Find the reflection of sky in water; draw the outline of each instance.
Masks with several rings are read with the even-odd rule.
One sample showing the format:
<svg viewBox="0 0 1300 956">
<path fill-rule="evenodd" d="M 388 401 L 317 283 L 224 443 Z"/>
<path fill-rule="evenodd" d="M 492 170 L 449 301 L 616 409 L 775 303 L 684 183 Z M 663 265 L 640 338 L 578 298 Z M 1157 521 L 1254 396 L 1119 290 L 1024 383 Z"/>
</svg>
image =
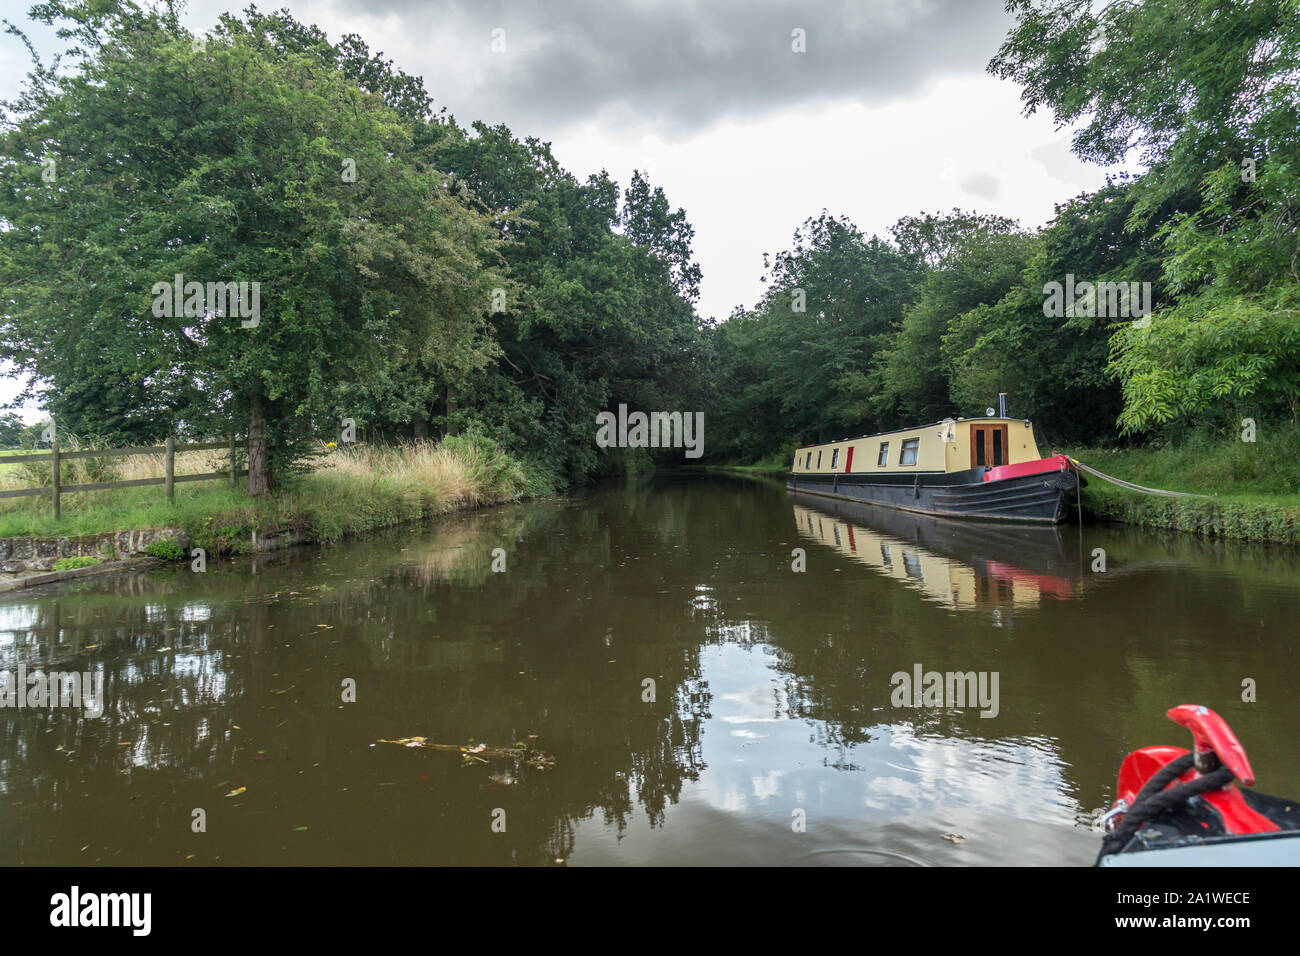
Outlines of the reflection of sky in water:
<svg viewBox="0 0 1300 956">
<path fill-rule="evenodd" d="M 146 639 L 144 648 L 137 644 L 128 648 L 126 660 L 117 655 L 104 703 L 107 714 L 133 720 L 131 708 L 125 705 L 113 688 L 155 685 L 166 708 L 221 703 L 229 698 L 229 669 L 225 653 L 208 647 L 213 610 L 210 600 L 176 604 L 154 601 L 142 605 L 143 621 L 122 631 L 127 634 L 137 629 Z M 113 635 L 98 631 L 99 619 L 90 626 L 72 616 L 65 617 L 57 644 L 51 644 L 57 601 L 41 600 L 0 603 L 0 670 L 15 672 L 20 663 L 40 674 L 50 670 L 104 670 L 103 662 L 94 660 L 116 641 Z M 146 732 L 141 731 L 141 739 L 123 753 L 139 766 L 147 765 L 149 747 L 143 742 Z M 160 707 L 153 706 L 145 709 L 158 714 Z"/>
<path fill-rule="evenodd" d="M 0 604 L 0 644 L 12 644 L 18 639 L 20 635 L 28 632 L 38 623 L 39 615 L 38 606 L 34 604 Z"/>
<path fill-rule="evenodd" d="M 907 722 L 911 712 L 900 710 L 899 723 L 870 726 L 871 742 L 845 746 L 843 754 L 815 742 L 813 727 L 821 722 L 793 716 L 783 688 L 772 679 L 776 660 L 765 646 L 717 645 L 701 652 L 703 673 L 714 696 L 711 719 L 703 731 L 703 755 L 708 767 L 694 796 L 721 807 L 788 816 L 793 806 L 836 816 L 856 816 L 866 810 L 901 814 L 950 801 L 970 808 L 1003 809 L 1014 801 L 1022 812 L 1050 822 L 1072 823 L 1076 807 L 1061 793 L 1067 786 L 1050 741 L 1029 739 L 993 740 L 957 738 L 920 733 Z M 860 769 L 845 771 L 828 765 L 832 762 Z M 776 797 L 785 798 L 780 806 L 771 805 Z"/>
<path fill-rule="evenodd" d="M 898 722 L 868 725 L 869 742 L 839 746 L 827 744 L 826 723 L 794 715 L 776 655 L 766 644 L 707 645 L 701 652 L 702 675 L 712 695 L 711 714 L 701 732 L 705 768 L 698 782 L 685 784 L 679 805 L 668 807 L 664 826 L 652 831 L 643 815 L 635 819 L 620 839 L 610 828 L 599 834 L 591 820 L 580 825 L 574 862 L 613 863 L 629 852 L 664 857 L 673 854 L 672 844 L 712 839 L 727 859 L 746 839 L 777 842 L 791 831 L 792 811 L 804 810 L 808 829 L 799 848 L 789 848 L 786 862 L 797 862 L 826 845 L 828 853 L 846 841 L 900 826 L 918 826 L 929 840 L 940 839 L 942 820 L 1003 818 L 1075 833 L 1079 810 L 1052 740 L 1027 737 L 1000 739 L 945 737 L 912 726 L 912 711 L 899 711 Z M 883 708 L 871 719 L 885 721 L 893 714 Z"/>
<path fill-rule="evenodd" d="M 201 604 L 196 603 L 186 605 L 181 609 L 180 616 L 181 620 L 188 622 L 208 622 L 211 618 L 211 606 L 205 603 Z"/>
</svg>

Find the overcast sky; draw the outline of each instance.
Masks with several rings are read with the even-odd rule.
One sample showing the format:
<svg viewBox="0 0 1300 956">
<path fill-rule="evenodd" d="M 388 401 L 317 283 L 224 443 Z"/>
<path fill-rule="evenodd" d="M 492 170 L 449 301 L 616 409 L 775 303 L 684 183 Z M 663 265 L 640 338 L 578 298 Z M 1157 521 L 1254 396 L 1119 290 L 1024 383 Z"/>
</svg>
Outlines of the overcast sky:
<svg viewBox="0 0 1300 956">
<path fill-rule="evenodd" d="M 1069 152 L 1069 130 L 1055 131 L 1050 115 L 1022 116 L 1018 88 L 984 72 L 1011 22 L 1000 0 L 318 0 L 281 0 L 263 5 L 264 11 L 286 6 L 297 19 L 319 25 L 332 39 L 355 32 L 405 71 L 423 76 L 428 92 L 463 124 L 479 119 L 552 142 L 556 159 L 580 178 L 603 168 L 625 185 L 633 168 L 645 169 L 696 227 L 695 253 L 703 271 L 700 314 L 723 319 L 736 305 L 753 305 L 761 293 L 762 254 L 788 247 L 795 227 L 824 208 L 882 236 L 900 216 L 960 207 L 1005 215 L 1035 227 L 1052 218 L 1053 204 L 1103 184 L 1106 170 L 1080 163 Z M 0 36 L 0 98 L 14 95 L 26 70 L 26 54 L 16 37 Z M 207 30 L 221 11 L 245 6 L 244 0 L 195 0 L 184 15 L 191 30 Z M 3 17 L 27 26 L 25 0 L 0 0 Z M 0 378 L 0 407 L 11 402 L 17 386 Z M 58 48 L 45 30 L 33 31 L 42 52 Z M 793 51 L 795 30 L 802 30 L 806 52 Z"/>
</svg>

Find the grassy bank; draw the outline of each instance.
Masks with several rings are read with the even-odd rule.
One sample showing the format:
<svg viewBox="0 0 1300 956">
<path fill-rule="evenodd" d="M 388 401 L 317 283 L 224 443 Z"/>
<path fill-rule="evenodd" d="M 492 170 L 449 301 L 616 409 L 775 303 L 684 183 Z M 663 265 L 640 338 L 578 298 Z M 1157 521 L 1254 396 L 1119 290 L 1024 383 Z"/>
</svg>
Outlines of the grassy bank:
<svg viewBox="0 0 1300 956">
<path fill-rule="evenodd" d="M 770 474 L 778 473 L 783 474 L 790 470 L 790 463 L 793 456 L 793 452 L 788 456 L 770 456 L 751 463 L 726 463 L 705 465 L 706 470 L 729 471 Z"/>
<path fill-rule="evenodd" d="M 177 484 L 174 504 L 166 501 L 160 486 L 64 495 L 60 519 L 54 519 L 48 498 L 0 499 L 0 536 L 66 536 L 145 528 L 184 527 L 197 545 L 215 551 L 238 551 L 250 548 L 252 531 L 292 530 L 326 543 L 352 533 L 396 525 L 447 512 L 547 493 L 550 489 L 521 464 L 485 441 L 454 437 L 437 444 L 428 442 L 396 446 L 355 446 L 324 450 L 311 462 L 313 468 L 262 500 L 250 499 L 242 489 L 232 490 L 222 481 Z M 125 479 L 162 475 L 161 456 L 141 456 L 123 460 L 116 475 Z M 2 487 L 35 486 L 40 477 L 13 466 L 0 476 Z M 212 471 L 211 461 L 178 459 L 177 474 Z"/>
<path fill-rule="evenodd" d="M 1261 427 L 1254 442 L 1241 441 L 1237 436 L 1194 435 L 1179 442 L 1134 449 L 1067 448 L 1070 456 L 1107 474 L 1149 487 L 1193 493 L 1201 497 L 1165 498 L 1129 491 L 1091 477 L 1083 495 L 1085 509 L 1096 517 L 1151 527 L 1171 529 L 1195 534 L 1300 545 L 1300 426 Z"/>
</svg>

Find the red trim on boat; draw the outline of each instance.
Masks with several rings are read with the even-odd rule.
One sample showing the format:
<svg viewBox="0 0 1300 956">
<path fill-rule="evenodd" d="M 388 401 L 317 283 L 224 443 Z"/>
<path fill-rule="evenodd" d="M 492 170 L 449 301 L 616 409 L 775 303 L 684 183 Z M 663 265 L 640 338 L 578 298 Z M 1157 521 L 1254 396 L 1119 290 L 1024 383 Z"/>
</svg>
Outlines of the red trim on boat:
<svg viewBox="0 0 1300 956">
<path fill-rule="evenodd" d="M 983 481 L 995 481 L 1043 473 L 1048 473 L 1069 470 L 1071 466 L 1068 457 L 1062 454 L 1027 462 L 1017 464 L 997 466 L 990 468 L 983 477 Z"/>
</svg>

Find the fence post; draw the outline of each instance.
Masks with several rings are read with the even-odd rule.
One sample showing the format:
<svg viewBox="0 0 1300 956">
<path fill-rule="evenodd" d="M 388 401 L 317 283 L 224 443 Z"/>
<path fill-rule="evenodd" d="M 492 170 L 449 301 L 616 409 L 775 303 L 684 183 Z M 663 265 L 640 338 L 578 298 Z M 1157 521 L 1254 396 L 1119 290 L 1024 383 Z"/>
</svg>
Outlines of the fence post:
<svg viewBox="0 0 1300 956">
<path fill-rule="evenodd" d="M 235 490 L 237 481 L 236 476 L 237 459 L 236 444 L 236 437 L 233 433 L 230 437 L 230 471 L 229 482 L 231 490 Z"/>
<path fill-rule="evenodd" d="M 51 442 L 52 480 L 52 491 L 53 513 L 55 519 L 60 518 L 60 454 L 57 436 Z"/>
<path fill-rule="evenodd" d="M 174 472 L 175 440 L 173 435 L 168 434 L 165 444 L 165 495 L 169 503 L 174 501 Z"/>
</svg>

